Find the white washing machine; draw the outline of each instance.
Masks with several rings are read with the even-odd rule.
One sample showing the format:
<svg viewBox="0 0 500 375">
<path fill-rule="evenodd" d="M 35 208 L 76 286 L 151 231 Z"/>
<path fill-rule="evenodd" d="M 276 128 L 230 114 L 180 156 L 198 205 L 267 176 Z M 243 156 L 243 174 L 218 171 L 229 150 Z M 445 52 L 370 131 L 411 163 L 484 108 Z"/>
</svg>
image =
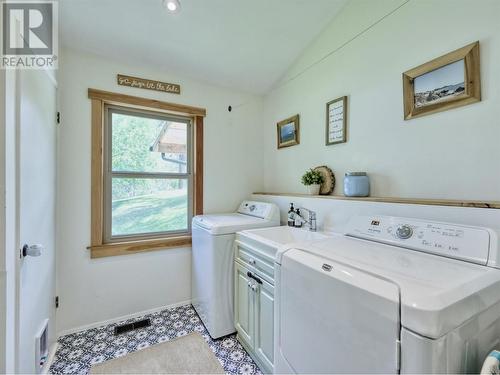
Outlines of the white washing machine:
<svg viewBox="0 0 500 375">
<path fill-rule="evenodd" d="M 347 233 L 306 245 L 279 250 L 276 258 L 275 351 L 275 373 L 480 373 L 482 362 L 491 350 L 500 347 L 500 262 L 497 234 L 489 229 L 392 217 L 356 217 L 348 226 Z"/>
<path fill-rule="evenodd" d="M 233 310 L 233 288 L 234 254 L 233 245 L 236 232 L 242 230 L 280 225 L 280 215 L 278 207 L 271 203 L 244 201 L 239 207 L 236 213 L 224 214 L 198 215 L 194 217 L 192 223 L 192 303 L 210 334 L 212 338 L 218 338 L 235 332 Z"/>
</svg>

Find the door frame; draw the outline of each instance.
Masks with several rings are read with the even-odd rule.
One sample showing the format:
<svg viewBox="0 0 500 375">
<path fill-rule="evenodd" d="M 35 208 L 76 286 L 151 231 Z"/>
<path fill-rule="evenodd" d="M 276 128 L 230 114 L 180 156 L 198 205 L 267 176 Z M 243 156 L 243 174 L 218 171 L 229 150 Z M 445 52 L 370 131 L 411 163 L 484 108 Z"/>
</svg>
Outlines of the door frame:
<svg viewBox="0 0 500 375">
<path fill-rule="evenodd" d="M 17 217 L 18 209 L 17 195 L 18 179 L 17 172 L 18 168 L 17 157 L 17 125 L 19 117 L 19 72 L 15 70 L 2 70 L 0 74 L 0 101 L 0 107 L 4 115 L 1 119 L 0 142 L 4 151 L 0 155 L 1 173 L 0 179 L 2 188 L 1 201 L 0 235 L 1 247 L 5 249 L 2 253 L 0 261 L 0 271 L 2 275 L 2 288 L 1 292 L 2 304 L 0 315 L 2 328 L 0 336 L 0 371 L 6 373 L 12 373 L 17 371 L 17 342 L 18 284 L 19 256 L 17 246 L 18 242 L 18 221 Z"/>
<path fill-rule="evenodd" d="M 7 373 L 7 293 L 8 289 L 7 284 L 7 256 L 5 250 L 0 257 L 0 322 L 1 326 L 0 333 L 0 372 Z M 1 212 L 0 219 L 0 238 L 1 248 L 6 249 L 6 238 L 7 238 L 6 223 L 6 151 L 0 154 L 0 184 L 1 188 L 0 203 L 0 208 Z M 0 113 L 4 114 L 0 121 L 0 149 L 6 150 L 6 126 L 7 122 L 6 107 L 6 70 L 0 70 Z"/>
</svg>

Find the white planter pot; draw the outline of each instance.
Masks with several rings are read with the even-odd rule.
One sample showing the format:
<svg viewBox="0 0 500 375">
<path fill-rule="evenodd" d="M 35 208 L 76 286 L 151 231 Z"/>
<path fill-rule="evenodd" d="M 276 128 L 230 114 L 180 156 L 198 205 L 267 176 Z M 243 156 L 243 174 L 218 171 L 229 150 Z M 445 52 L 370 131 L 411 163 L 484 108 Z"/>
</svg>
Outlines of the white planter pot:
<svg viewBox="0 0 500 375">
<path fill-rule="evenodd" d="M 312 195 L 319 195 L 320 188 L 320 184 L 312 184 L 314 185 L 309 185 L 307 186 L 309 194 Z"/>
</svg>

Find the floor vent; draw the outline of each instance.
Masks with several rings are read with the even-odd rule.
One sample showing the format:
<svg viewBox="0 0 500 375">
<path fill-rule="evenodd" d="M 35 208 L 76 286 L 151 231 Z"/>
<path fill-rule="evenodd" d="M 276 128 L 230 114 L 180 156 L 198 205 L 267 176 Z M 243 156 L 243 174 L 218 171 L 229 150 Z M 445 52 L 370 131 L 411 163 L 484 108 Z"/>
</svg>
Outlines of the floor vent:
<svg viewBox="0 0 500 375">
<path fill-rule="evenodd" d="M 151 325 L 151 323 L 150 319 L 143 319 L 145 320 L 140 320 L 135 322 L 117 326 L 114 329 L 114 333 L 115 335 L 119 335 L 130 331 L 147 327 Z"/>
<path fill-rule="evenodd" d="M 49 320 L 45 319 L 39 332 L 35 337 L 35 362 L 36 366 L 35 369 L 37 374 L 42 373 L 48 357 L 49 346 L 48 345 L 48 326 Z"/>
</svg>

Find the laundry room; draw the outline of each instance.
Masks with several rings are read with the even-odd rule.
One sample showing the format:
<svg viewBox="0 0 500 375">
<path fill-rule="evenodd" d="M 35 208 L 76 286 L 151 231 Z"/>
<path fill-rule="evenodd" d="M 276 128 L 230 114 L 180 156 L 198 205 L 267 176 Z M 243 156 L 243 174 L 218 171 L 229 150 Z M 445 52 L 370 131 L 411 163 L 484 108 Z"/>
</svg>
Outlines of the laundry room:
<svg viewBox="0 0 500 375">
<path fill-rule="evenodd" d="M 500 119 L 500 0 L 3 0 L 0 75 L 1 157 L 0 274 L 0 373 L 66 374 L 173 373 L 280 374 L 413 373 L 500 373 Z"/>
</svg>

